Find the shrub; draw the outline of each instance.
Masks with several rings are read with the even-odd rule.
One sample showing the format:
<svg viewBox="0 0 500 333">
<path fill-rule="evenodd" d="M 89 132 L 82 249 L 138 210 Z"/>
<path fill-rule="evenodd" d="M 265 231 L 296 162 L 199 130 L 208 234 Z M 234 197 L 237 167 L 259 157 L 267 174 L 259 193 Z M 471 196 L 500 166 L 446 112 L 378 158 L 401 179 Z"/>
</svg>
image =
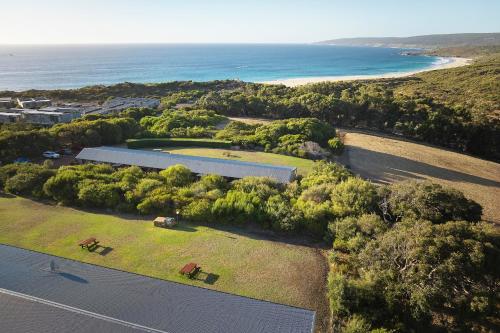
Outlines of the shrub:
<svg viewBox="0 0 500 333">
<path fill-rule="evenodd" d="M 335 186 L 331 194 L 332 210 L 336 216 L 343 217 L 350 215 L 360 215 L 372 211 L 375 207 L 377 200 L 377 193 L 374 185 L 371 183 L 360 178 L 355 178 L 353 177 L 346 180 Z"/>
<path fill-rule="evenodd" d="M 212 207 L 212 203 L 206 199 L 194 200 L 182 209 L 182 215 L 185 219 L 196 222 L 200 223 L 207 222 L 213 222 Z"/>
<path fill-rule="evenodd" d="M 242 224 L 248 222 L 263 222 L 265 219 L 265 213 L 263 210 L 263 203 L 259 196 L 255 192 L 247 193 L 234 190 L 230 190 L 225 197 L 216 200 L 212 208 L 212 213 L 217 217 L 226 222 Z"/>
<path fill-rule="evenodd" d="M 121 195 L 119 188 L 116 184 L 107 184 L 99 181 L 91 180 L 83 180 L 79 185 L 78 197 L 78 201 L 85 206 L 90 207 L 116 208 L 120 202 Z"/>
<path fill-rule="evenodd" d="M 307 176 L 303 178 L 301 182 L 301 186 L 305 189 L 316 185 L 327 184 L 336 184 L 347 179 L 353 175 L 346 169 L 346 168 L 339 164 L 323 161 L 315 162 L 314 166 Z"/>
<path fill-rule="evenodd" d="M 371 324 L 362 317 L 358 315 L 352 315 L 348 320 L 346 324 L 342 329 L 342 333 L 366 333 L 370 332 Z"/>
<path fill-rule="evenodd" d="M 333 153 L 337 155 L 341 155 L 344 149 L 344 143 L 337 137 L 335 137 L 328 140 L 328 146 L 329 148 L 332 152 Z"/>
<path fill-rule="evenodd" d="M 55 176 L 52 177 L 47 180 L 44 185 L 43 188 L 44 193 L 55 200 L 64 204 L 71 204 L 76 202 L 78 194 L 78 183 L 81 179 L 78 173 L 74 170 L 70 169 L 66 169 L 62 170 L 60 169 Z"/>
<path fill-rule="evenodd" d="M 55 174 L 55 171 L 36 165 L 24 165 L 19 169 L 18 169 L 16 174 L 6 180 L 5 185 L 5 191 L 15 194 L 24 195 L 32 195 L 36 197 L 40 197 L 43 196 L 43 186 L 46 181 Z"/>
<path fill-rule="evenodd" d="M 369 241 L 385 231 L 389 228 L 389 224 L 385 222 L 377 215 L 372 213 L 373 214 L 365 214 L 358 217 L 350 216 L 340 219 L 334 221 L 329 224 L 328 229 L 334 240 L 333 249 L 348 252 L 357 252 L 363 248 L 366 244 Z"/>
<path fill-rule="evenodd" d="M 157 188 L 148 194 L 148 196 L 138 204 L 136 208 L 139 213 L 144 215 L 151 214 L 156 212 L 158 213 L 169 214 L 174 212 L 175 206 L 172 196 L 166 189 L 162 188 Z"/>
<path fill-rule="evenodd" d="M 169 167 L 159 173 L 164 179 L 166 184 L 170 186 L 179 187 L 185 186 L 191 183 L 194 178 L 190 169 L 189 169 L 183 165 L 178 164 Z"/>
<path fill-rule="evenodd" d="M 271 227 L 276 230 L 287 231 L 293 231 L 298 229 L 302 220 L 302 216 L 298 210 L 294 210 L 288 199 L 278 194 L 269 197 L 265 205 L 265 210 L 268 218 L 271 223 Z"/>
</svg>

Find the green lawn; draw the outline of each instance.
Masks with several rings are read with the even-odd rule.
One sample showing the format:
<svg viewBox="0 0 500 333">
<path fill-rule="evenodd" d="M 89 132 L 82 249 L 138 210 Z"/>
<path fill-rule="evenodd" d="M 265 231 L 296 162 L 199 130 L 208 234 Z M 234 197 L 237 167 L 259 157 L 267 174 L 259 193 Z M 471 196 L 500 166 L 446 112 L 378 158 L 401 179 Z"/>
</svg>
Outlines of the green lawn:
<svg viewBox="0 0 500 333">
<path fill-rule="evenodd" d="M 44 204 L 22 198 L 0 197 L 0 243 L 8 244 L 78 260 L 151 276 L 266 300 L 319 310 L 324 313 L 324 293 L 325 261 L 319 250 L 310 247 L 269 240 L 264 237 L 235 227 L 219 229 L 183 223 L 175 229 L 154 228 L 150 219 L 139 219 L 133 216 L 117 216 L 79 210 L 71 208 Z M 178 271 L 189 261 L 201 264 L 203 272 L 210 273 L 208 281 L 206 274 L 201 274 L 198 280 L 190 280 L 179 275 Z M 101 255 L 102 247 L 91 253 L 77 246 L 78 241 L 92 236 L 96 237 L 102 246 L 113 249 L 106 255 Z"/>
<path fill-rule="evenodd" d="M 255 162 L 276 165 L 296 167 L 298 174 L 305 175 L 311 169 L 314 164 L 314 161 L 306 159 L 278 154 L 252 151 L 242 151 L 208 148 L 200 148 L 190 147 L 186 148 L 170 147 L 163 147 L 162 150 L 177 154 L 201 156 L 226 159 L 230 159 L 249 162 Z"/>
</svg>

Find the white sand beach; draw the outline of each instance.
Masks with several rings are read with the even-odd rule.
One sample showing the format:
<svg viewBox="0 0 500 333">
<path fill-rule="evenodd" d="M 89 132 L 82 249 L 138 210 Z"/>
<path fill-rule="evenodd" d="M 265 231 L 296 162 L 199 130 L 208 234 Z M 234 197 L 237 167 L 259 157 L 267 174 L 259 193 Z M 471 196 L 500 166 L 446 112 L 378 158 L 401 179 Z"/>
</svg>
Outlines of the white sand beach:
<svg viewBox="0 0 500 333">
<path fill-rule="evenodd" d="M 328 81 L 330 82 L 343 81 L 365 80 L 374 79 L 407 77 L 418 73 L 435 70 L 452 68 L 464 66 L 470 64 L 473 59 L 456 57 L 440 57 L 441 61 L 428 68 L 416 71 L 369 75 L 334 76 L 314 77 L 293 78 L 261 82 L 259 83 L 274 84 L 281 84 L 286 86 L 293 87 L 312 83 L 316 83 Z"/>
</svg>

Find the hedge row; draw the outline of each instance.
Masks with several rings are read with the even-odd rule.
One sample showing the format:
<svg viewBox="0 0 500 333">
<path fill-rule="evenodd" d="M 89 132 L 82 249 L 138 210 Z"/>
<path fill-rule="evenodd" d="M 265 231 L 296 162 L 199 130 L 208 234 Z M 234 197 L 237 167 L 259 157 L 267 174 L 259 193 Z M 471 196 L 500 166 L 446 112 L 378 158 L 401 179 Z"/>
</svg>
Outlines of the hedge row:
<svg viewBox="0 0 500 333">
<path fill-rule="evenodd" d="M 229 141 L 206 139 L 175 138 L 145 138 L 143 139 L 131 139 L 127 140 L 127 147 L 131 149 L 145 148 L 162 147 L 173 147 L 177 146 L 186 147 L 196 147 L 219 148 L 231 148 L 231 142 Z"/>
</svg>

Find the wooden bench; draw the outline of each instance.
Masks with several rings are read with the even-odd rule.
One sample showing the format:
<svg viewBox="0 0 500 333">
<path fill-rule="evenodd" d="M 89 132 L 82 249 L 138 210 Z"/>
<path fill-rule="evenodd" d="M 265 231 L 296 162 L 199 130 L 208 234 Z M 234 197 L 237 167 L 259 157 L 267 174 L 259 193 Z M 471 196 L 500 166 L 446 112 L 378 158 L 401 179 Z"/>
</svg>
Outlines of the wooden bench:
<svg viewBox="0 0 500 333">
<path fill-rule="evenodd" d="M 83 249 L 85 246 L 89 251 L 91 247 L 95 246 L 100 242 L 93 238 L 88 238 L 88 239 L 80 241 L 78 244 Z"/>
<path fill-rule="evenodd" d="M 180 270 L 180 274 L 185 275 L 187 275 L 189 278 L 193 278 L 201 269 L 202 268 L 195 263 L 188 263 Z"/>
</svg>

